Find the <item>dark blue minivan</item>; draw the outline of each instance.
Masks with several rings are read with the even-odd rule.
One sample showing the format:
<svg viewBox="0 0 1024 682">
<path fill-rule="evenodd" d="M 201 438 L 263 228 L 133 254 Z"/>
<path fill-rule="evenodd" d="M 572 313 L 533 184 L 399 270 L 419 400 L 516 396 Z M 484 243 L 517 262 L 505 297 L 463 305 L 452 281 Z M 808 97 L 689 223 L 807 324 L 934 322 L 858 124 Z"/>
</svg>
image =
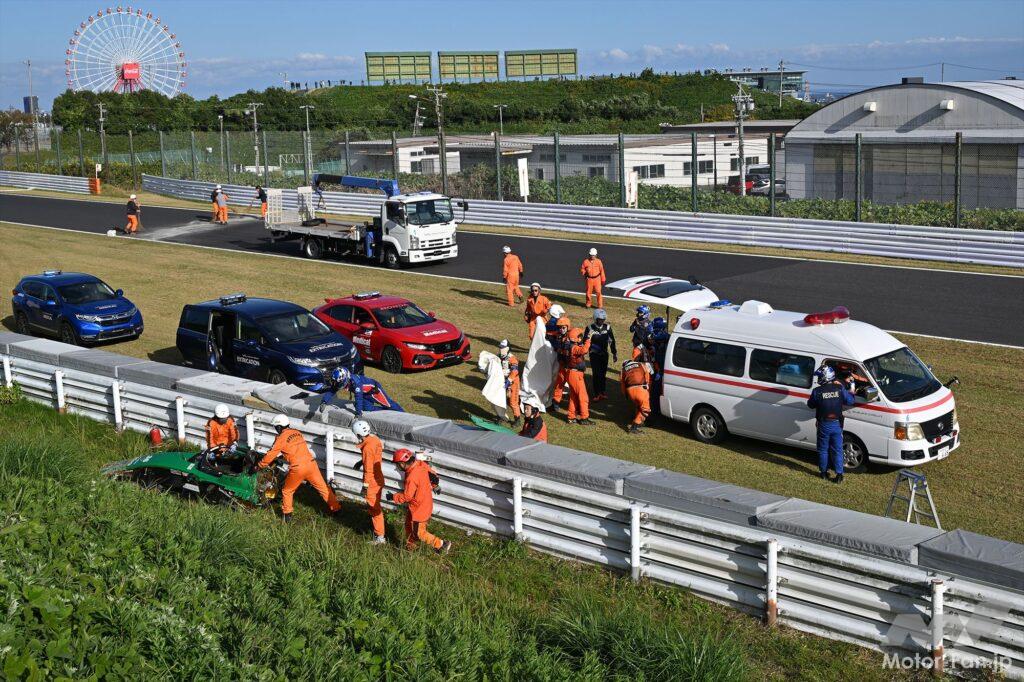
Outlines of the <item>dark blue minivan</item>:
<svg viewBox="0 0 1024 682">
<path fill-rule="evenodd" d="M 341 367 L 358 372 L 362 372 L 362 363 L 352 343 L 326 326 L 305 308 L 289 302 L 262 298 L 249 298 L 242 294 L 235 294 L 183 307 L 176 336 L 176 344 L 187 365 L 270 383 L 290 383 L 312 391 L 334 368 Z"/>
</svg>

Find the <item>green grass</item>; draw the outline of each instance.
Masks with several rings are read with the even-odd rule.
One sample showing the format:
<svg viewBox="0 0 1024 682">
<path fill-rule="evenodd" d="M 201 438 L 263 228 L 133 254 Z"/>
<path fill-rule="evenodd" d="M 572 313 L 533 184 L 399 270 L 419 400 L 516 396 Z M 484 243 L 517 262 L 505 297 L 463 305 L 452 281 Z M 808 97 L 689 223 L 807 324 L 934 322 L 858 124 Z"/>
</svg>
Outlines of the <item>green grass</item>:
<svg viewBox="0 0 1024 682">
<path fill-rule="evenodd" d="M 339 520 L 322 516 L 320 501 L 300 494 L 294 525 L 284 527 L 270 511 L 245 512 L 186 500 L 99 476 L 99 465 L 145 452 L 141 434 L 116 434 L 109 426 L 23 401 L 0 409 L 0 600 L 0 676 L 7 680 L 79 678 L 186 679 L 409 679 L 760 680 L 890 680 L 876 653 L 782 629 L 769 631 L 755 621 L 672 588 L 630 581 L 594 568 L 532 554 L 518 545 L 443 529 L 457 546 L 449 557 L 368 546 L 365 513 L 359 505 L 346 504 Z M 401 521 L 388 515 L 391 536 L 399 531 Z"/>
<path fill-rule="evenodd" d="M 425 276 L 431 268 L 404 273 L 330 263 L 278 258 L 31 228 L 0 226 L 0 262 L 17 264 L 0 275 L 0 290 L 12 288 L 21 274 L 53 267 L 91 272 L 124 289 L 146 314 L 146 334 L 138 341 L 108 346 L 108 350 L 168 362 L 180 361 L 173 340 L 182 305 L 242 289 L 250 294 L 281 298 L 314 308 L 326 297 L 374 289 L 409 297 L 443 318 L 457 322 L 471 339 L 474 352 L 493 349 L 502 338 L 508 338 L 522 359 L 528 336 L 519 311 L 503 305 L 503 286 Z M 904 339 L 942 377 L 958 375 L 963 382 L 956 390 L 964 444 L 950 458 L 924 466 L 944 527 L 958 527 L 1019 542 L 1024 541 L 1019 511 L 1024 505 L 1024 487 L 1007 484 L 1020 472 L 1017 426 L 1024 418 L 1024 399 L 1011 377 L 1024 358 L 1023 351 L 909 336 Z M 622 428 L 632 416 L 631 406 L 614 390 L 609 401 L 595 405 L 596 426 L 584 429 L 565 424 L 564 416 L 547 418 L 551 442 L 753 488 L 881 515 L 896 475 L 887 467 L 848 477 L 844 486 L 824 485 L 816 476 L 816 456 L 808 451 L 737 438 L 716 447 L 699 444 L 678 422 L 654 421 L 643 437 L 628 436 Z M 485 379 L 472 363 L 421 374 L 387 375 L 377 369 L 369 369 L 409 411 L 466 421 L 470 415 L 491 416 L 480 393 Z M 625 301 L 606 301 L 611 322 L 624 337 L 632 309 Z M 554 295 L 573 321 L 582 322 L 586 316 L 581 296 Z M 0 318 L 10 324 L 10 298 L 0 298 Z M 494 267 L 498 270 L 500 254 L 495 254 Z"/>
</svg>

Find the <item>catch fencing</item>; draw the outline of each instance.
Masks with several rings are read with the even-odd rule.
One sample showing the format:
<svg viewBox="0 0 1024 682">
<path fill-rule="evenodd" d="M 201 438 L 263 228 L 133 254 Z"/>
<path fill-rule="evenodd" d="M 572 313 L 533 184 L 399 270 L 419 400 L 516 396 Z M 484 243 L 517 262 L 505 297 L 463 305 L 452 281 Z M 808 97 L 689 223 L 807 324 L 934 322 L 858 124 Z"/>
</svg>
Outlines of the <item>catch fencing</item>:
<svg viewBox="0 0 1024 682">
<path fill-rule="evenodd" d="M 536 204 L 479 200 L 471 203 L 467 219 L 470 223 L 505 227 L 536 228 L 586 234 L 612 235 L 763 247 L 771 247 L 948 262 L 1024 267 L 1024 232 L 1017 232 L 778 218 L 551 204 Z M 337 214 L 378 215 L 383 196 L 351 192 L 323 192 L 324 212 Z M 175 197 L 208 201 L 215 183 L 143 175 L 143 189 Z M 253 187 L 228 184 L 224 188 L 234 205 L 250 205 L 255 194 Z M 290 209 L 298 207 L 296 190 L 283 190 L 284 207 Z"/>
<path fill-rule="evenodd" d="M 89 178 L 35 173 L 28 173 L 0 170 L 0 186 L 5 186 L 34 189 L 44 189 L 71 193 L 90 194 Z"/>
<path fill-rule="evenodd" d="M 522 542 L 536 550 L 684 588 L 696 595 L 765 620 L 896 655 L 899 661 L 971 668 L 983 665 L 997 668 L 1012 679 L 1024 679 L 1024 576 L 982 581 L 959 560 L 952 571 L 922 566 L 926 546 L 953 533 L 780 497 L 528 440 L 515 436 L 462 428 L 449 421 L 405 413 L 379 412 L 365 415 L 390 454 L 399 447 L 415 448 L 440 474 L 443 489 L 434 502 L 436 518 L 460 527 Z M 331 406 L 323 419 L 313 413 L 320 397 L 292 386 L 266 384 L 0 332 L 0 356 L 5 386 L 18 383 L 27 399 L 123 428 L 146 432 L 155 425 L 182 442 L 202 443 L 205 424 L 217 403 L 228 404 L 249 446 L 264 449 L 272 443 L 271 415 L 285 411 L 308 440 L 329 483 L 347 498 L 359 499 L 362 475 L 351 467 L 359 456 L 349 425 L 354 417 L 348 409 Z M 860 539 L 870 551 L 761 527 L 793 505 L 814 506 L 813 515 L 838 514 L 875 528 Z M 400 474 L 385 457 L 384 471 L 389 489 L 400 488 Z M 681 480 L 691 493 L 677 498 L 658 480 Z M 886 546 L 882 536 L 894 534 L 909 539 Z M 992 567 L 997 572 L 1015 570 L 1010 565 Z M 1024 548 L 1004 542 L 1013 552 Z"/>
</svg>

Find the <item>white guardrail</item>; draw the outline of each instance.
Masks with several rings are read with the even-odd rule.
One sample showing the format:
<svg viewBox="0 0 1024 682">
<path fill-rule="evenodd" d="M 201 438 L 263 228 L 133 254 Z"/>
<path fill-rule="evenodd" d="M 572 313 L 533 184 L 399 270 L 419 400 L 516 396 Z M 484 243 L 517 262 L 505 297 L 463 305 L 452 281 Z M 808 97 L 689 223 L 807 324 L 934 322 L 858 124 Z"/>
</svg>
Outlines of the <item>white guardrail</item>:
<svg viewBox="0 0 1024 682">
<path fill-rule="evenodd" d="M 39 173 L 30 173 L 0 170 L 0 186 L 7 186 L 34 189 L 45 189 L 64 192 L 86 194 L 90 193 L 88 177 L 54 175 Z"/>
<path fill-rule="evenodd" d="M 435 501 L 435 516 L 443 522 L 528 544 L 533 549 L 676 586 L 764 620 L 885 652 L 888 663 L 942 660 L 946 670 L 991 665 L 1015 680 L 1024 677 L 1024 547 L 1003 542 L 1006 561 L 988 567 L 994 575 L 1007 570 L 1014 578 L 980 579 L 966 568 L 972 560 L 953 557 L 951 569 L 938 570 L 920 565 L 929 541 L 912 545 L 902 560 L 883 550 L 865 551 L 760 527 L 775 509 L 811 504 L 501 434 L 463 428 L 448 421 L 404 413 L 379 412 L 366 414 L 389 452 L 410 446 L 431 462 L 442 478 L 442 491 Z M 155 424 L 183 442 L 200 443 L 215 403 L 228 403 L 249 445 L 265 450 L 272 441 L 271 414 L 286 411 L 307 438 L 330 484 L 348 499 L 359 499 L 362 476 L 351 468 L 359 455 L 347 426 L 354 417 L 346 408 L 329 407 L 326 423 L 310 416 L 320 397 L 292 386 L 267 384 L 1 332 L 2 383 L 19 385 L 28 399 L 111 424 L 114 428 L 147 431 Z M 886 534 L 943 539 L 957 534 L 815 504 L 819 510 L 875 524 L 866 543 L 881 542 Z M 645 495 L 635 482 L 673 476 L 690 487 L 691 498 Z M 387 458 L 384 468 L 389 489 L 400 487 L 400 475 Z M 744 507 L 744 498 L 777 501 Z"/>
<path fill-rule="evenodd" d="M 616 235 L 765 247 L 774 247 L 938 261 L 1024 267 L 1024 233 L 1018 232 L 764 217 L 568 205 L 472 200 L 467 218 L 470 223 L 499 226 L 537 228 L 580 233 Z M 378 216 L 382 196 L 351 192 L 324 192 L 326 213 Z M 215 183 L 184 180 L 143 175 L 143 189 L 175 197 L 208 201 Z M 232 205 L 248 205 L 255 193 L 251 186 L 223 185 Z M 296 190 L 284 190 L 284 207 L 297 208 Z"/>
</svg>

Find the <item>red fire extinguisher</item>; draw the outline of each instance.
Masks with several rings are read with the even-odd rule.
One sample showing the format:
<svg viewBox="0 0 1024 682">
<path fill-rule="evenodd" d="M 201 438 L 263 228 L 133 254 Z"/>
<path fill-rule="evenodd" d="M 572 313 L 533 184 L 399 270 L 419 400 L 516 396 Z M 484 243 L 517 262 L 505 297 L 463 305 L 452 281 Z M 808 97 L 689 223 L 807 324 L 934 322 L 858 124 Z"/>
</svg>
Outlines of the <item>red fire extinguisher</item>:
<svg viewBox="0 0 1024 682">
<path fill-rule="evenodd" d="M 155 425 L 153 425 L 149 432 L 149 439 L 151 447 L 157 447 L 161 445 L 163 440 L 163 434 L 160 428 Z"/>
</svg>

